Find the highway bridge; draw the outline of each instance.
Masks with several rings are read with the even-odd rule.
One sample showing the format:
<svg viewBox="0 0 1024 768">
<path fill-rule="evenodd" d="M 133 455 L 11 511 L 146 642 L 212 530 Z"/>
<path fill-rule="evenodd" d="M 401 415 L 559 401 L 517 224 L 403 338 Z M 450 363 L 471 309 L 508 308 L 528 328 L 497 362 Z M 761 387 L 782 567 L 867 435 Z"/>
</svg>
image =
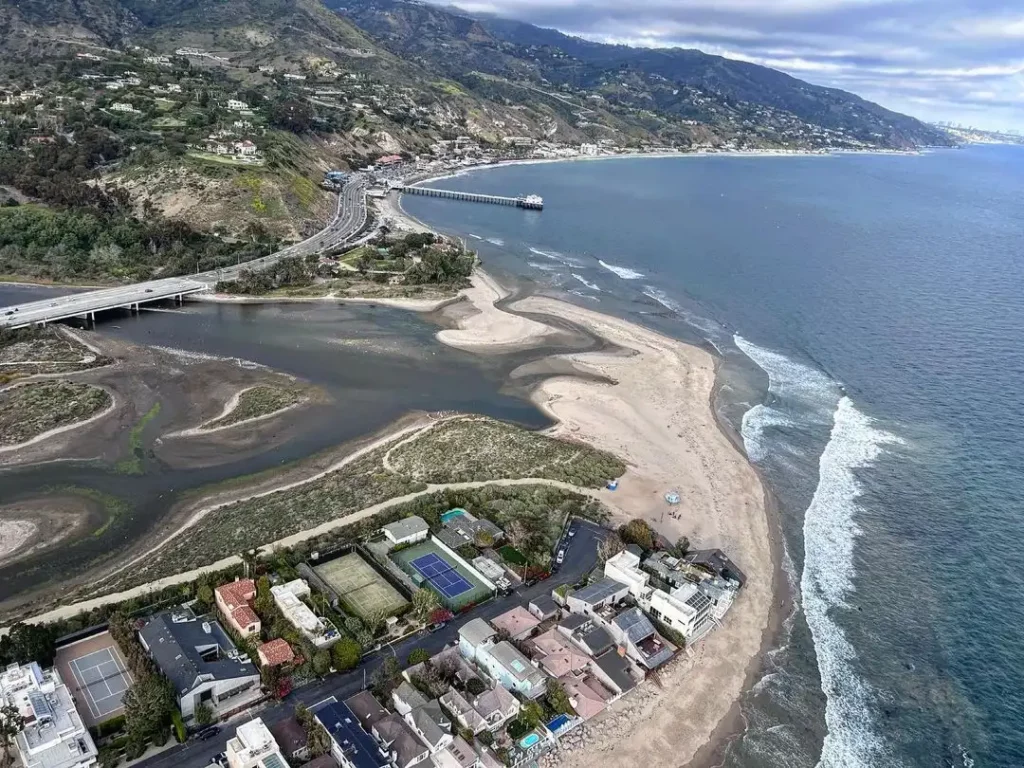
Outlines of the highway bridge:
<svg viewBox="0 0 1024 768">
<path fill-rule="evenodd" d="M 235 279 L 242 270 L 264 268 L 283 258 L 294 256 L 303 256 L 340 246 L 352 239 L 365 225 L 367 218 L 365 194 L 366 186 L 364 178 L 355 176 L 339 193 L 336 215 L 329 225 L 311 237 L 268 256 L 231 267 L 186 276 L 154 280 L 135 284 L 78 293 L 60 297 L 0 308 L 0 328 L 17 329 L 75 317 L 93 321 L 97 312 L 119 308 L 137 311 L 142 304 L 163 300 L 180 300 L 187 295 L 212 289 L 218 281 Z"/>
</svg>

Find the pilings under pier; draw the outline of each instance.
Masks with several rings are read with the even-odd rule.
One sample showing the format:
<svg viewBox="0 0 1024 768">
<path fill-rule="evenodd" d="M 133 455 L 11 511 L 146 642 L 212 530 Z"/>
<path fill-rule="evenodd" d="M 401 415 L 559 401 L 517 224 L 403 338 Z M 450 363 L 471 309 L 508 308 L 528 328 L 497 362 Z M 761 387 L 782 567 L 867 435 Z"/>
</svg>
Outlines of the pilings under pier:
<svg viewBox="0 0 1024 768">
<path fill-rule="evenodd" d="M 510 206 L 534 210 L 542 210 L 544 206 L 542 197 L 535 195 L 509 197 L 417 186 L 396 185 L 391 188 L 402 193 L 442 198 Z"/>
</svg>

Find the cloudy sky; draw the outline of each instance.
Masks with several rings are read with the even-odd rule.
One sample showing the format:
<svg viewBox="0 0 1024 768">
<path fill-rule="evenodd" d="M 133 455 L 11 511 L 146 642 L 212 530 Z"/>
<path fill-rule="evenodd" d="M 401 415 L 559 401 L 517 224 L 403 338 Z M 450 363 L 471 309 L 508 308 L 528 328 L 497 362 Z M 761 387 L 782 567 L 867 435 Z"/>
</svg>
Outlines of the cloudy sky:
<svg viewBox="0 0 1024 768">
<path fill-rule="evenodd" d="M 989 129 L 1024 129 L 1024 0 L 456 0 L 455 4 L 471 12 L 495 13 L 599 41 L 651 46 L 682 46 L 774 67 L 811 82 L 843 88 L 890 107 L 928 120 L 947 120 Z"/>
</svg>

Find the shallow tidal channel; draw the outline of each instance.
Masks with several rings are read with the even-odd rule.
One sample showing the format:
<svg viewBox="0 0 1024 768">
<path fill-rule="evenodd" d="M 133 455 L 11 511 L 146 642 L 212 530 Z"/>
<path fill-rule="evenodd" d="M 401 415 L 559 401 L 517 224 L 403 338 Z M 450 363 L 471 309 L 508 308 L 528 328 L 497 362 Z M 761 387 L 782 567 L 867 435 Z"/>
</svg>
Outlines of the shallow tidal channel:
<svg viewBox="0 0 1024 768">
<path fill-rule="evenodd" d="M 412 411 L 453 411 L 479 413 L 538 429 L 550 423 L 528 400 L 528 387 L 534 376 L 509 377 L 511 372 L 530 362 L 530 373 L 542 373 L 544 357 L 569 347 L 548 347 L 527 352 L 493 356 L 465 353 L 442 345 L 434 337 L 439 324 L 415 313 L 375 305 L 319 303 L 279 304 L 191 304 L 107 317 L 95 329 L 103 338 L 172 352 L 189 379 L 189 360 L 198 357 L 224 358 L 223 365 L 258 371 L 264 368 L 291 376 L 324 394 L 314 404 L 294 410 L 267 438 L 265 446 L 235 452 L 229 447 L 208 461 L 168 462 L 159 438 L 165 433 L 201 420 L 189 410 L 205 397 L 203 381 L 165 394 L 151 372 L 145 386 L 160 399 L 160 411 L 142 428 L 140 473 L 126 473 L 97 445 L 96 458 L 64 460 L 0 469 L 0 506 L 38 504 L 40 499 L 86 498 L 93 508 L 86 523 L 51 548 L 0 566 L 0 608 L 10 608 L 37 589 L 60 581 L 71 587 L 99 563 L 108 563 L 147 536 L 179 499 L 202 493 L 205 487 L 277 468 L 376 432 Z M 45 289 L 0 287 L 0 305 L 43 298 L 54 293 Z M 130 453 L 131 424 L 124 424 L 116 453 Z M 567 341 L 573 349 L 590 346 L 592 342 L 583 338 Z M 129 360 L 124 365 L 124 378 L 138 377 Z"/>
</svg>

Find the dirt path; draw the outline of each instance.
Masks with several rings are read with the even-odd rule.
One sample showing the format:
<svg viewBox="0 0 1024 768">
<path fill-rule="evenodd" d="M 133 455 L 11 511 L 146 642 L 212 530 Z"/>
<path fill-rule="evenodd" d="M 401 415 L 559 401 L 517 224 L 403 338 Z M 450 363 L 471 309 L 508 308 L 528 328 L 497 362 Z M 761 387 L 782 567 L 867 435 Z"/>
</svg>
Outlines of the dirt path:
<svg viewBox="0 0 1024 768">
<path fill-rule="evenodd" d="M 609 501 L 608 492 L 578 487 L 565 482 L 541 478 L 519 478 L 428 485 L 426 489 L 392 498 L 350 514 L 262 546 L 262 550 L 271 551 L 276 548 L 289 547 L 337 528 L 348 526 L 393 507 L 439 491 L 450 490 L 466 490 L 494 486 L 508 486 L 542 485 L 571 491 L 600 501 L 611 507 L 613 512 L 622 515 L 623 511 Z M 58 608 L 26 620 L 38 624 L 65 619 L 103 605 L 119 602 L 162 589 L 167 586 L 191 582 L 205 573 L 218 571 L 241 562 L 239 557 L 231 556 L 200 568 L 161 579 L 120 592 L 105 595 Z M 117 573 L 142 559 L 165 544 L 167 540 L 118 569 Z M 283 490 L 303 483 L 294 483 L 274 490 Z M 222 505 L 201 510 L 207 514 Z M 269 491 L 253 496 L 258 497 L 275 491 Z M 7 632 L 5 627 L 0 633 Z"/>
</svg>

